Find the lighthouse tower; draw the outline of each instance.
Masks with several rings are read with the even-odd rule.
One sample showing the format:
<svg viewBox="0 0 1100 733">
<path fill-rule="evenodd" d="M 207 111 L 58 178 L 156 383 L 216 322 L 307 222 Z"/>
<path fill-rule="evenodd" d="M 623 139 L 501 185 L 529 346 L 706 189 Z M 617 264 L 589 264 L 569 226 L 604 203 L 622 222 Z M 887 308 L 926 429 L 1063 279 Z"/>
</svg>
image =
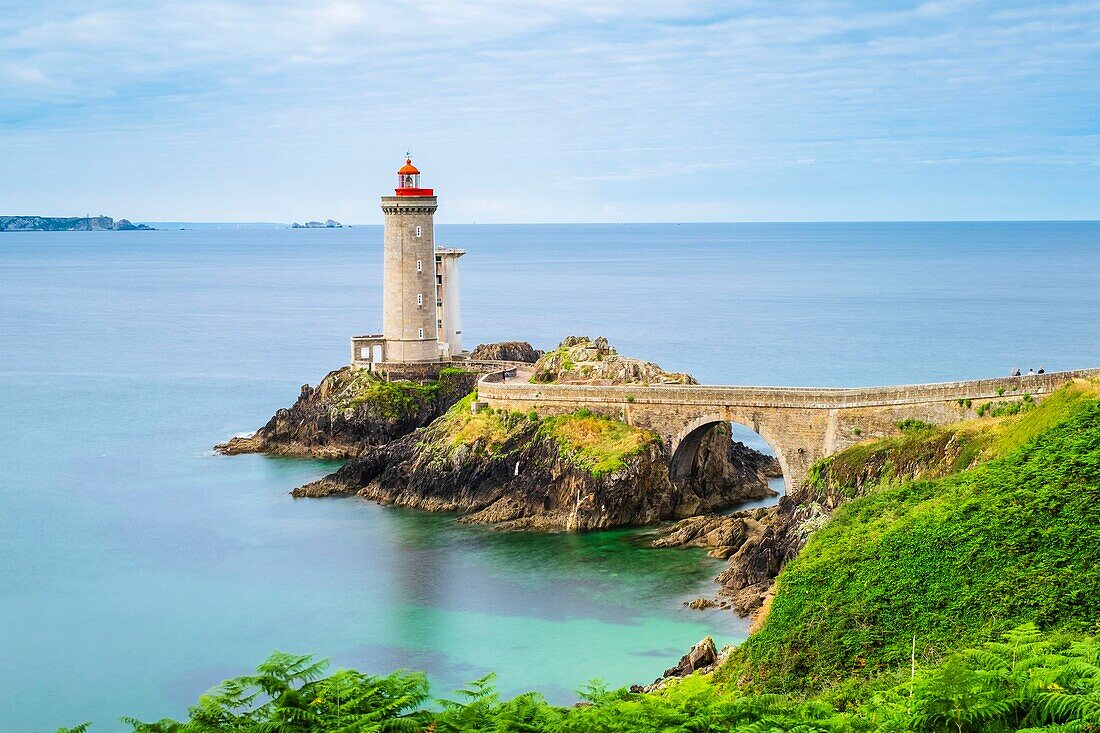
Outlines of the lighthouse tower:
<svg viewBox="0 0 1100 733">
<path fill-rule="evenodd" d="M 380 371 L 390 376 L 426 374 L 432 369 L 429 363 L 469 358 L 461 345 L 458 260 L 466 250 L 435 248 L 433 216 L 438 204 L 433 189 L 421 188 L 419 171 L 407 157 L 404 166 L 398 170 L 398 184 L 393 196 L 383 196 L 381 202 L 384 218 L 383 308 L 383 333 L 351 337 L 351 365 Z"/>
<path fill-rule="evenodd" d="M 439 360 L 437 304 L 437 285 L 433 219 L 438 202 L 433 190 L 420 187 L 420 171 L 407 159 L 398 172 L 398 183 L 394 196 L 383 196 L 381 200 L 384 223 L 383 335 L 385 339 L 385 362 L 422 362 Z"/>
</svg>

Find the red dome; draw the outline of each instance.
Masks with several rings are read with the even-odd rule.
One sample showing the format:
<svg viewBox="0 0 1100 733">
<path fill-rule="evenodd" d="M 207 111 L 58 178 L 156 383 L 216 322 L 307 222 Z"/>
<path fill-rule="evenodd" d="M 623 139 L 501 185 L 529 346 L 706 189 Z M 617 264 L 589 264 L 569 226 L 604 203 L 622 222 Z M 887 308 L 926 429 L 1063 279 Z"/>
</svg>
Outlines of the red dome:
<svg viewBox="0 0 1100 733">
<path fill-rule="evenodd" d="M 416 167 L 411 164 L 411 159 L 407 158 L 404 166 L 398 170 L 398 175 L 419 175 L 420 171 Z"/>
</svg>

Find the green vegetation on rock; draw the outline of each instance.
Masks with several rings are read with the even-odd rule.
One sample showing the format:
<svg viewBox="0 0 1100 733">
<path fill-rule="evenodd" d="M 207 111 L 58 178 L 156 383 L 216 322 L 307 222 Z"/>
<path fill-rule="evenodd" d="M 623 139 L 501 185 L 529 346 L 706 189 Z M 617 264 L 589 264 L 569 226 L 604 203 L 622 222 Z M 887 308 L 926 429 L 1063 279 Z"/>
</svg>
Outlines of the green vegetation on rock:
<svg viewBox="0 0 1100 733">
<path fill-rule="evenodd" d="M 486 455 L 495 456 L 511 441 L 526 433 L 532 439 L 544 438 L 558 447 L 561 456 L 594 476 L 602 476 L 625 468 L 629 457 L 641 454 L 650 445 L 659 440 L 656 434 L 586 410 L 542 419 L 536 412 L 524 413 L 503 411 L 488 407 L 475 413 L 471 409 L 475 396 L 471 394 L 459 401 L 432 427 L 424 444 L 426 448 L 440 444 L 448 455 L 460 446 L 472 446 L 474 450 Z"/>
<path fill-rule="evenodd" d="M 344 410 L 369 406 L 383 418 L 396 420 L 416 412 L 433 401 L 445 387 L 455 382 L 456 378 L 469 374 L 467 370 L 449 367 L 441 369 L 437 379 L 423 382 L 401 381 L 387 381 L 364 369 L 355 370 L 334 402 L 335 409 Z"/>
<path fill-rule="evenodd" d="M 486 455 L 495 456 L 507 442 L 520 434 L 530 420 L 529 416 L 486 408 L 474 413 L 471 408 L 477 393 L 471 393 L 459 401 L 436 423 L 431 426 L 428 445 L 437 445 L 448 453 L 461 446 L 473 446 L 475 450 Z"/>
<path fill-rule="evenodd" d="M 582 410 L 571 414 L 544 419 L 539 432 L 557 443 L 564 455 L 569 457 L 574 464 L 587 470 L 595 477 L 619 471 L 626 467 L 626 459 L 644 452 L 648 446 L 660 441 L 654 432 L 630 426 L 622 422 Z"/>
</svg>

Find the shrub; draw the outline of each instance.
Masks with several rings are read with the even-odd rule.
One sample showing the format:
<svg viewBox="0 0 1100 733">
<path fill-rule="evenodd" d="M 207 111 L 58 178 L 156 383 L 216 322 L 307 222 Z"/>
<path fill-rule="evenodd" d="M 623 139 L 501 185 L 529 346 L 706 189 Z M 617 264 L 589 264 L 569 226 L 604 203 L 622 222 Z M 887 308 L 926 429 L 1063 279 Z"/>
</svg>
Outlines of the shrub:
<svg viewBox="0 0 1100 733">
<path fill-rule="evenodd" d="M 896 427 L 903 432 L 914 431 L 920 431 L 933 429 L 936 425 L 917 419 L 910 418 L 897 422 Z"/>
<path fill-rule="evenodd" d="M 571 707 L 555 707 L 533 691 L 502 701 L 491 673 L 455 692 L 453 697 L 430 704 L 428 682 L 422 673 L 398 672 L 381 678 L 346 669 L 324 677 L 325 663 L 277 652 L 252 675 L 227 680 L 203 695 L 189 710 L 189 723 L 165 719 L 151 724 L 125 717 L 134 733 L 269 733 L 273 731 L 324 733 L 423 731 L 450 733 L 484 731 L 542 733 L 642 733 L 744 731 L 805 731 L 809 733 L 847 733 L 867 731 L 914 731 L 919 733 L 994 732 L 1027 729 L 1034 731 L 1095 731 L 1100 720 L 1100 643 L 1089 637 L 1067 638 L 1041 633 L 1031 624 L 1007 632 L 1001 640 L 957 651 L 932 664 L 877 680 L 867 685 L 845 684 L 831 694 L 808 698 L 787 693 L 756 695 L 740 686 L 699 675 L 671 681 L 662 690 L 640 695 L 593 681 L 577 693 L 585 703 Z M 86 724 L 57 733 L 85 733 Z"/>
</svg>

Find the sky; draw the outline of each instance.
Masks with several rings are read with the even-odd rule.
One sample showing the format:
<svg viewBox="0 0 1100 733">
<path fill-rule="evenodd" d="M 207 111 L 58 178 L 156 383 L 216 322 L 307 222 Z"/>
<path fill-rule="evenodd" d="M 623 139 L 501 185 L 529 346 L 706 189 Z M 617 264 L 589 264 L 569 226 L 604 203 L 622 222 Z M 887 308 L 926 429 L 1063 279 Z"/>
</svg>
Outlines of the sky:
<svg viewBox="0 0 1100 733">
<path fill-rule="evenodd" d="M 0 0 L 0 214 L 109 215 L 141 221 L 290 221 L 331 218 L 350 223 L 381 223 L 378 197 L 391 189 L 407 150 L 441 199 L 437 220 L 444 223 L 550 222 L 1100 219 L 1100 1 L 931 0 L 927 2 L 547 0 L 289 0 L 278 2 L 127 0 Z"/>
</svg>

